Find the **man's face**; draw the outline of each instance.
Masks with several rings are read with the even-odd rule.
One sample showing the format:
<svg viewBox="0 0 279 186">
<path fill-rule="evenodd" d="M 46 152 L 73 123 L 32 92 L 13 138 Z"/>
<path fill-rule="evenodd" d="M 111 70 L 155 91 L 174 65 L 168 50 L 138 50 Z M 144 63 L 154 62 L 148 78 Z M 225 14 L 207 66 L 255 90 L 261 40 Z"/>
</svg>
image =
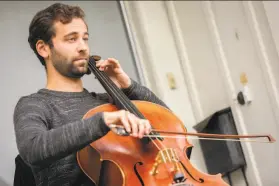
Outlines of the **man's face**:
<svg viewBox="0 0 279 186">
<path fill-rule="evenodd" d="M 83 76 L 88 70 L 89 47 L 88 46 L 88 33 L 87 27 L 83 20 L 76 18 L 71 21 L 71 22 L 67 24 L 63 24 L 60 22 L 56 22 L 54 25 L 56 35 L 52 38 L 53 45 L 50 56 L 51 61 L 53 65 L 58 72 L 64 76 L 74 78 L 79 78 Z"/>
</svg>

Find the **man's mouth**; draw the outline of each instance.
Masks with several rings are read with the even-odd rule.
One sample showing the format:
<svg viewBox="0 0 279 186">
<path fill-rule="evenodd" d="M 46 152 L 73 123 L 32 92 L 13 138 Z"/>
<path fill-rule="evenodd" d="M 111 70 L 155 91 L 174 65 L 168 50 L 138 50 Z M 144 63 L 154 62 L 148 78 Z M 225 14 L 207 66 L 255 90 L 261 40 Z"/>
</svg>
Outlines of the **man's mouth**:
<svg viewBox="0 0 279 186">
<path fill-rule="evenodd" d="M 77 58 L 79 59 L 75 59 L 74 61 L 83 62 L 87 62 L 89 60 L 86 58 Z"/>
<path fill-rule="evenodd" d="M 75 58 L 73 62 L 77 65 L 79 66 L 83 66 L 87 65 L 88 61 L 88 58 L 76 58 L 76 60 Z"/>
</svg>

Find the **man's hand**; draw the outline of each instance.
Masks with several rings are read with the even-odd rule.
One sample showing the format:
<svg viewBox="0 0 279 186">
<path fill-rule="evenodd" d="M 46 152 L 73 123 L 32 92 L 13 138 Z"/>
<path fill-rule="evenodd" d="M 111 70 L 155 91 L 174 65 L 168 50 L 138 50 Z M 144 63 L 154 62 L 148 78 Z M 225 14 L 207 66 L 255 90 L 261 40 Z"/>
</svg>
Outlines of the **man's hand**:
<svg viewBox="0 0 279 186">
<path fill-rule="evenodd" d="M 148 120 L 138 118 L 133 114 L 129 112 L 124 110 L 119 110 L 121 111 L 109 112 L 104 112 L 104 118 L 105 124 L 109 127 L 110 124 L 123 125 L 126 131 L 132 135 L 130 136 L 132 136 L 140 138 L 144 137 L 142 136 L 151 132 L 151 126 Z"/>
<path fill-rule="evenodd" d="M 107 74 L 110 78 L 117 86 L 119 88 L 128 88 L 131 84 L 131 80 L 128 75 L 124 72 L 119 63 L 119 61 L 113 58 L 109 58 L 106 60 L 101 60 L 96 62 L 96 67 L 98 67 L 100 71 L 103 71 L 107 73 Z"/>
</svg>

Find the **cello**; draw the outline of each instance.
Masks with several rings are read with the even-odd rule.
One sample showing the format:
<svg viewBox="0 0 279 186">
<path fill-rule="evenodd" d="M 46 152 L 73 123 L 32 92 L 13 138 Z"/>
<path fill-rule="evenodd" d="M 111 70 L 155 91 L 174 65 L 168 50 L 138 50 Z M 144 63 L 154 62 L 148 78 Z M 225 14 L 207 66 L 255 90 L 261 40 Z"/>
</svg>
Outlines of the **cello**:
<svg viewBox="0 0 279 186">
<path fill-rule="evenodd" d="M 180 119 L 170 110 L 160 105 L 151 102 L 135 100 L 131 101 L 113 82 L 104 72 L 98 70 L 96 66 L 96 61 L 101 60 L 100 56 L 91 56 L 89 59 L 88 67 L 102 85 L 106 91 L 113 99 L 115 104 L 106 103 L 88 111 L 83 118 L 88 118 L 99 112 L 110 112 L 122 109 L 126 110 L 143 119 L 147 119 L 151 123 L 152 129 L 151 133 L 145 136 L 141 139 L 131 137 L 122 126 L 112 124 L 111 128 L 114 129 L 101 138 L 93 142 L 89 145 L 77 152 L 77 161 L 81 169 L 85 174 L 95 185 L 102 186 L 199 186 L 229 186 L 222 178 L 221 174 L 211 175 L 201 172 L 192 165 L 189 159 L 193 145 L 188 142 L 186 136 L 196 136 L 201 138 L 221 140 L 229 139 L 238 140 L 241 138 L 267 138 L 267 143 L 276 142 L 271 135 L 247 135 L 243 136 L 237 135 L 210 134 L 198 133 L 189 133 Z"/>
</svg>

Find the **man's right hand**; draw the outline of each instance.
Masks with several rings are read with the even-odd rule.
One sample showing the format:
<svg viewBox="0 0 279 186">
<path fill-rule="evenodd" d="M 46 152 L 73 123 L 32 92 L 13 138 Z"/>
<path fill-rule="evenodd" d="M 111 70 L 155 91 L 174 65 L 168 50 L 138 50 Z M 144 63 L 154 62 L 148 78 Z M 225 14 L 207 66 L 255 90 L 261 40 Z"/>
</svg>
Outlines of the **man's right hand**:
<svg viewBox="0 0 279 186">
<path fill-rule="evenodd" d="M 139 118 L 133 114 L 129 112 L 124 110 L 119 110 L 121 111 L 108 112 L 104 112 L 104 118 L 105 124 L 109 127 L 110 124 L 123 125 L 126 131 L 132 135 L 130 136 L 132 136 L 140 138 L 144 137 L 142 136 L 151 132 L 151 126 L 148 120 Z"/>
</svg>

